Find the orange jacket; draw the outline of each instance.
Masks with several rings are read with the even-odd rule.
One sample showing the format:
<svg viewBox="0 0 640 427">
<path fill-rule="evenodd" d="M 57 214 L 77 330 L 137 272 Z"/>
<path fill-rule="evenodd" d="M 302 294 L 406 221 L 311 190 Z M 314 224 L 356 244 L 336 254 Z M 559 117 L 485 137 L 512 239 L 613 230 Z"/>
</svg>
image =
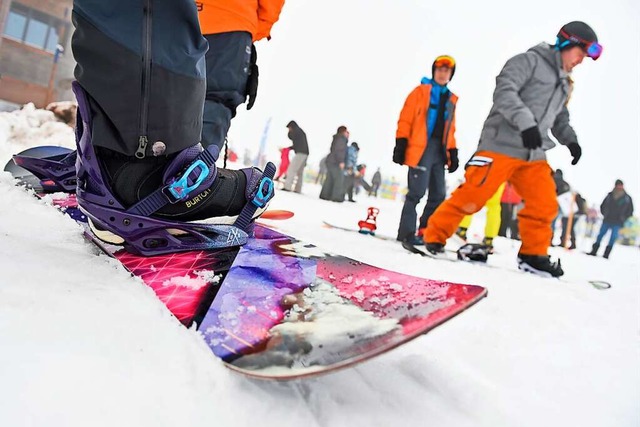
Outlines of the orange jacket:
<svg viewBox="0 0 640 427">
<path fill-rule="evenodd" d="M 408 142 L 406 151 L 404 164 L 411 167 L 417 166 L 426 148 L 428 139 L 427 124 L 427 114 L 430 101 L 432 84 L 421 84 L 410 93 L 405 102 L 399 117 L 396 138 L 407 138 Z M 444 125 L 443 144 L 445 145 L 448 161 L 450 162 L 448 149 L 456 148 L 455 131 L 455 108 L 458 98 L 456 95 L 451 92 L 446 108 L 450 111 Z"/>
<path fill-rule="evenodd" d="M 254 41 L 270 37 L 271 28 L 278 19 L 285 0 L 196 0 L 202 35 L 213 34 L 235 31 L 246 31 L 252 34 Z"/>
</svg>

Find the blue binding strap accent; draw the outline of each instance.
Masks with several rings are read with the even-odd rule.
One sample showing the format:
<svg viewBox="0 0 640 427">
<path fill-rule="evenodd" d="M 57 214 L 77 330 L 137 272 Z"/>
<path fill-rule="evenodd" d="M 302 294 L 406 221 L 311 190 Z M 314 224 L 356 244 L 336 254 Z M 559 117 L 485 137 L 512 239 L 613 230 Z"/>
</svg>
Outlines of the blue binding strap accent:
<svg viewBox="0 0 640 427">
<path fill-rule="evenodd" d="M 201 183 L 208 177 L 210 170 L 203 160 L 197 160 L 190 165 L 181 177 L 175 180 L 163 188 L 163 192 L 168 198 L 170 203 L 174 204 L 187 198 L 191 192 L 201 185 Z M 189 185 L 189 175 L 197 168 L 199 168 L 199 174 L 192 185 Z"/>
<path fill-rule="evenodd" d="M 274 184 L 272 179 L 268 177 L 263 177 L 260 182 L 258 186 L 256 194 L 252 200 L 252 203 L 259 208 L 266 206 L 267 202 L 273 197 L 274 193 Z"/>
</svg>

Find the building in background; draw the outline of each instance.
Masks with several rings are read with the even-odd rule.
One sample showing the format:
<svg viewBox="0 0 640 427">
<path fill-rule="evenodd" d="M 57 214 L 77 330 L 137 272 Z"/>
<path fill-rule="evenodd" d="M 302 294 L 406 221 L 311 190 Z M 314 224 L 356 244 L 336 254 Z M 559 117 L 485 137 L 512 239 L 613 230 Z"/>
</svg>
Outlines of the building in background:
<svg viewBox="0 0 640 427">
<path fill-rule="evenodd" d="M 1 0 L 0 8 L 0 110 L 32 102 L 39 108 L 45 107 L 49 102 L 61 100 L 73 100 L 71 85 L 75 63 L 71 54 L 70 41 L 72 32 L 71 15 L 73 0 Z"/>
</svg>

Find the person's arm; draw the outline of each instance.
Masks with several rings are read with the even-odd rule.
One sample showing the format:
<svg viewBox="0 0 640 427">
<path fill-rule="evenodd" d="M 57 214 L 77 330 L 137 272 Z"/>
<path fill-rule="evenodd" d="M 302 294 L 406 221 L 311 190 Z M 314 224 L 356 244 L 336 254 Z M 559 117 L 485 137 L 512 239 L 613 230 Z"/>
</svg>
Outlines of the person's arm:
<svg viewBox="0 0 640 427">
<path fill-rule="evenodd" d="M 601 204 L 600 209 L 600 213 L 601 211 L 602 215 L 606 215 L 606 213 L 608 209 L 609 200 L 611 196 L 611 194 L 608 194 L 605 198 Z"/>
<path fill-rule="evenodd" d="M 554 123 L 551 129 L 553 136 L 563 145 L 568 146 L 573 143 L 578 143 L 577 135 L 574 130 L 570 124 L 570 116 L 566 104 L 556 118 Z"/>
<path fill-rule="evenodd" d="M 632 216 L 634 211 L 633 203 L 631 197 L 627 195 L 627 196 L 629 200 L 628 206 L 625 218 L 623 219 L 625 220 Z"/>
<path fill-rule="evenodd" d="M 285 0 L 259 0 L 258 5 L 258 23 L 255 36 L 254 34 L 254 42 L 265 38 L 270 39 L 270 33 L 273 26 L 278 20 Z"/>
<path fill-rule="evenodd" d="M 551 129 L 552 133 L 561 144 L 566 146 L 569 150 L 573 159 L 572 161 L 572 165 L 577 164 L 582 154 L 582 150 L 578 142 L 576 134 L 569 121 L 569 113 L 565 104 L 557 117 Z"/>
<path fill-rule="evenodd" d="M 520 97 L 519 92 L 529 80 L 533 73 L 536 65 L 535 53 L 523 53 L 509 59 L 496 79 L 496 86 L 493 97 L 494 105 L 497 110 L 510 124 L 521 132 L 530 128 L 537 126 L 536 118 L 533 113 L 524 103 Z"/>
<path fill-rule="evenodd" d="M 396 139 L 401 138 L 409 139 L 413 125 L 413 121 L 416 116 L 415 112 L 419 97 L 419 87 L 416 87 L 408 96 L 406 99 L 400 114 L 397 125 Z"/>
</svg>

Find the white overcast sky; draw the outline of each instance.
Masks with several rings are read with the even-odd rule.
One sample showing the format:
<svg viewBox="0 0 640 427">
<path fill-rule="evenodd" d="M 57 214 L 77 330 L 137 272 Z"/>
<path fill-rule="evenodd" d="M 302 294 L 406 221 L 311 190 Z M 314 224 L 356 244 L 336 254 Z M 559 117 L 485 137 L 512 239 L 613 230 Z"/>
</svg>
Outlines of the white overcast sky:
<svg viewBox="0 0 640 427">
<path fill-rule="evenodd" d="M 268 143 L 272 150 L 288 144 L 285 125 L 290 120 L 296 120 L 307 133 L 311 151 L 309 163 L 314 165 L 327 153 L 332 136 L 339 125 L 346 125 L 361 148 L 360 160 L 372 171 L 379 166 L 387 176 L 392 175 L 404 181 L 407 170 L 391 163 L 397 119 L 406 96 L 419 83 L 422 76 L 430 76 L 433 57 L 448 53 L 457 59 L 456 75 L 448 87 L 460 97 L 457 113 L 457 138 L 461 161 L 465 162 L 475 150 L 482 125 L 490 108 L 496 76 L 507 59 L 543 41 L 552 43 L 560 27 L 571 20 L 583 20 L 594 28 L 605 50 L 599 61 L 586 60 L 574 71 L 575 89 L 569 106 L 572 122 L 583 148 L 583 156 L 578 166 L 571 166 L 568 150 L 560 146 L 547 153 L 551 167 L 564 169 L 566 180 L 593 203 L 600 203 L 617 178 L 623 179 L 628 190 L 640 207 L 640 124 L 640 2 L 633 0 L 596 1 L 542 0 L 531 2 L 489 0 L 483 1 L 371 0 L 288 0 L 272 33 L 272 41 L 259 41 L 260 88 L 256 106 L 248 113 L 243 105 L 231 126 L 230 141 L 241 153 L 244 147 L 257 149 L 267 118 L 273 118 Z M 463 177 L 462 167 L 453 177 Z M 277 150 L 270 160 L 278 161 Z"/>
</svg>

